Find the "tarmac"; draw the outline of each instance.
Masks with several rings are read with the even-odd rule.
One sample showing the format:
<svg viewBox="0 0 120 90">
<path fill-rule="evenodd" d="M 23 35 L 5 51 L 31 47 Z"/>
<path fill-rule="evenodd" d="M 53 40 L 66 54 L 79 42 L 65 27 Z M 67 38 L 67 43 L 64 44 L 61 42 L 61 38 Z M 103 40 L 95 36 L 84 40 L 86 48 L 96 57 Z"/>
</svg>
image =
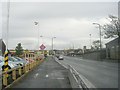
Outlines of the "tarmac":
<svg viewBox="0 0 120 90">
<path fill-rule="evenodd" d="M 55 61 L 54 58 L 53 58 L 49 56 L 45 61 L 32 71 L 28 73 L 25 77 L 12 86 L 12 88 L 71 88 L 70 81 L 69 81 L 67 69 L 66 69 Z"/>
</svg>

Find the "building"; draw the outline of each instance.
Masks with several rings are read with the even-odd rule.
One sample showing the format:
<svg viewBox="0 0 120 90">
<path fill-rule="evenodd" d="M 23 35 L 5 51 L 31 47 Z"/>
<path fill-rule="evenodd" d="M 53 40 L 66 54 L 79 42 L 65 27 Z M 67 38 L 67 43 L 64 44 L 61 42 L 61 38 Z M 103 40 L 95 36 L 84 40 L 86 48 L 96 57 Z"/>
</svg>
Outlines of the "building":
<svg viewBox="0 0 120 90">
<path fill-rule="evenodd" d="M 6 46 L 3 40 L 1 38 L 0 40 L 0 55 L 4 55 L 5 49 L 6 51 Z"/>
<path fill-rule="evenodd" d="M 118 38 L 117 38 L 107 43 L 106 44 L 106 57 L 107 59 L 120 60 L 120 37 Z"/>
</svg>

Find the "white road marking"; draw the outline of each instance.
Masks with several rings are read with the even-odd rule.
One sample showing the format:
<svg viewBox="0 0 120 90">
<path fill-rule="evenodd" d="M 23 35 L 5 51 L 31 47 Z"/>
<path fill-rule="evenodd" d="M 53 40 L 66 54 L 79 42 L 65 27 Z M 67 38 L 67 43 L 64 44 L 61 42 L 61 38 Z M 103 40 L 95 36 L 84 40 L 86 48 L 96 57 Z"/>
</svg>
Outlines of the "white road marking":
<svg viewBox="0 0 120 90">
<path fill-rule="evenodd" d="M 46 77 L 50 76 L 48 75 L 44 76 Z"/>
<path fill-rule="evenodd" d="M 59 79 L 66 79 L 64 78 L 56 78 Z"/>
<path fill-rule="evenodd" d="M 34 76 L 34 78 L 38 78 L 37 77 L 39 74 L 40 73 L 36 73 Z"/>
</svg>

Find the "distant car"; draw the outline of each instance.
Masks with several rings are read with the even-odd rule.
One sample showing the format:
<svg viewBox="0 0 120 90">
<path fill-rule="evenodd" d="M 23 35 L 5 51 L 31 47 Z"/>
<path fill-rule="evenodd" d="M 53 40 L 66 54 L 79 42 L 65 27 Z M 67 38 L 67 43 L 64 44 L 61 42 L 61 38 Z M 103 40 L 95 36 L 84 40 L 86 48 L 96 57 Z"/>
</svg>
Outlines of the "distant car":
<svg viewBox="0 0 120 90">
<path fill-rule="evenodd" d="M 63 60 L 64 59 L 62 55 L 61 54 L 58 58 L 59 60 Z"/>
<path fill-rule="evenodd" d="M 59 58 L 59 54 L 56 54 L 56 57 Z"/>
</svg>

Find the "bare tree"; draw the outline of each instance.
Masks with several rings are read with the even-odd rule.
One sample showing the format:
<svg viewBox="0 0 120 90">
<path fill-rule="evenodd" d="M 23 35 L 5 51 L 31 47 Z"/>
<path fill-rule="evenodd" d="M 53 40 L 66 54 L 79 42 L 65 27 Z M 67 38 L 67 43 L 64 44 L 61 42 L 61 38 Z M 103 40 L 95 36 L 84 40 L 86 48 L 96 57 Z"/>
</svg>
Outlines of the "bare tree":
<svg viewBox="0 0 120 90">
<path fill-rule="evenodd" d="M 98 50 L 100 47 L 100 40 L 96 40 L 94 41 L 93 41 L 92 45 L 93 43 L 93 49 Z"/>
<path fill-rule="evenodd" d="M 120 37 L 120 19 L 118 17 L 111 15 L 109 15 L 109 18 L 108 18 L 110 22 L 110 24 L 107 24 L 103 26 L 104 32 L 103 31 L 104 35 L 103 33 L 104 38 L 111 38 L 116 37 Z"/>
</svg>

